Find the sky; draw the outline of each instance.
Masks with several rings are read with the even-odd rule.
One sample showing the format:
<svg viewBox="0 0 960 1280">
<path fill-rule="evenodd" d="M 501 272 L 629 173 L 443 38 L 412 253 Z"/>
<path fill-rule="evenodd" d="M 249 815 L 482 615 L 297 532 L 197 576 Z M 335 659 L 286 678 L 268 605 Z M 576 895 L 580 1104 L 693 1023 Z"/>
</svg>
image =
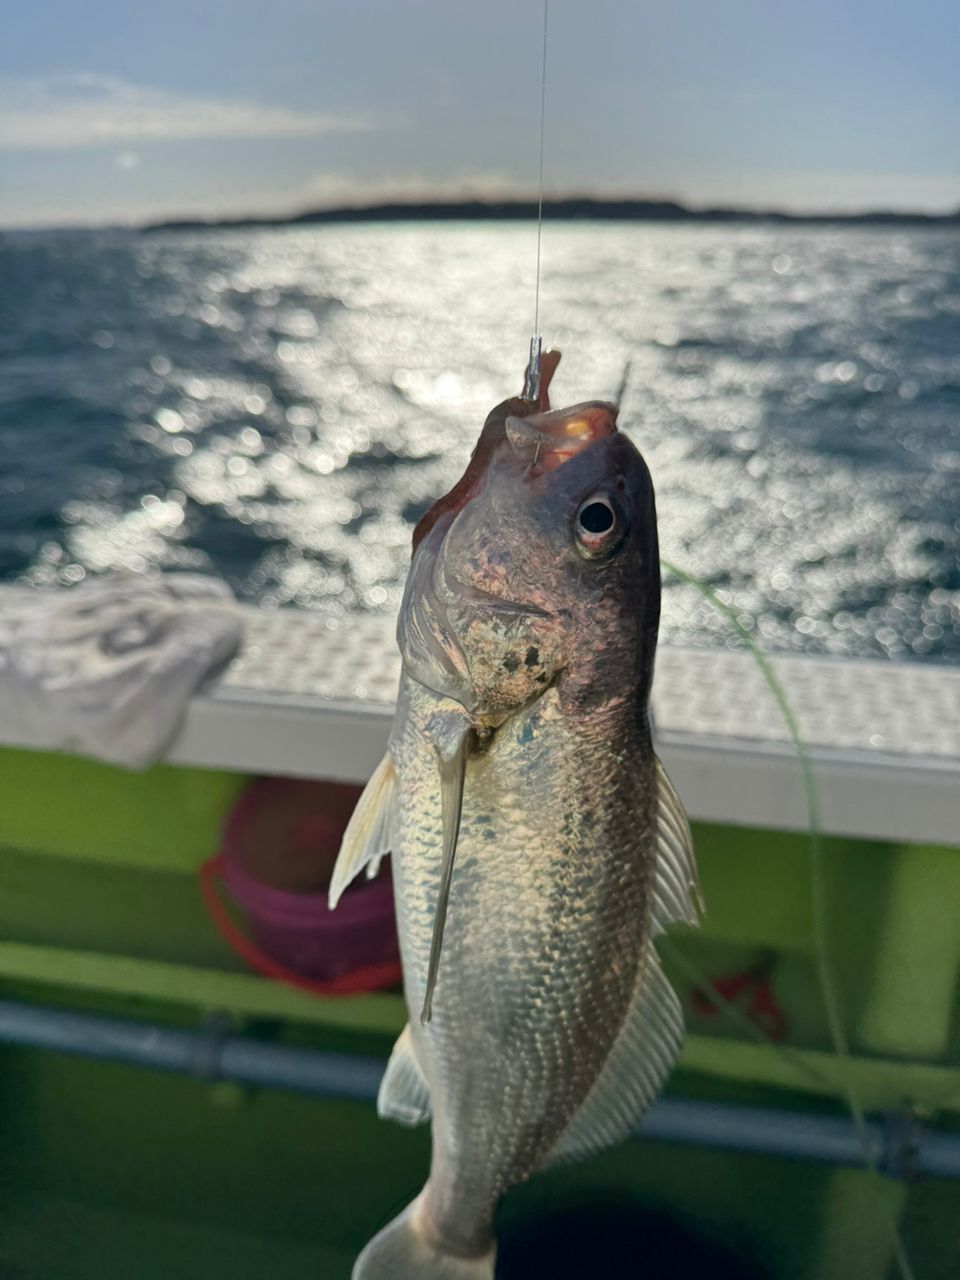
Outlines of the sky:
<svg viewBox="0 0 960 1280">
<path fill-rule="evenodd" d="M 22 0 L 6 0 L 0 42 L 0 227 L 139 222 L 158 218 L 276 213 L 395 197 L 530 194 L 536 190 L 543 0 Z M 544 163 L 546 193 L 673 197 L 689 203 L 828 210 L 886 207 L 943 210 L 960 208 L 960 3 L 945 0 L 550 0 Z"/>
</svg>

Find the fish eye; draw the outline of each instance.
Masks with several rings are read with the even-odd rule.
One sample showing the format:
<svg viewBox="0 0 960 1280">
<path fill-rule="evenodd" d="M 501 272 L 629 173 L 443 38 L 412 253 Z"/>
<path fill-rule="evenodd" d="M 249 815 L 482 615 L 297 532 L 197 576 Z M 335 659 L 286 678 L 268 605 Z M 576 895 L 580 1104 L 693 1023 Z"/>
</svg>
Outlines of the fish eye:
<svg viewBox="0 0 960 1280">
<path fill-rule="evenodd" d="M 626 522 L 622 512 L 613 498 L 605 493 L 594 493 L 581 503 L 577 510 L 573 526 L 574 539 L 579 553 L 590 560 L 610 556 L 621 544 L 625 530 Z"/>
</svg>

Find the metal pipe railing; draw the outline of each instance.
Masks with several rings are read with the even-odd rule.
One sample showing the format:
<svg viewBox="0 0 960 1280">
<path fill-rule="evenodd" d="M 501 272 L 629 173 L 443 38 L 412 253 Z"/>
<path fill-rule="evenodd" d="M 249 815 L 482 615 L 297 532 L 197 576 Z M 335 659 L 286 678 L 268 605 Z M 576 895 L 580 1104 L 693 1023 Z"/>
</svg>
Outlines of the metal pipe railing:
<svg viewBox="0 0 960 1280">
<path fill-rule="evenodd" d="M 0 1001 L 0 1042 L 188 1075 L 203 1081 L 225 1081 L 373 1103 L 385 1065 L 380 1059 L 266 1043 L 231 1033 L 229 1019 L 213 1016 L 197 1031 L 11 1001 Z M 868 1159 L 890 1177 L 926 1175 L 960 1179 L 960 1134 L 923 1130 L 909 1116 L 896 1115 L 865 1122 L 866 1151 L 851 1121 L 843 1118 L 768 1108 L 668 1097 L 657 1102 L 645 1118 L 640 1136 L 645 1139 L 863 1168 Z"/>
</svg>

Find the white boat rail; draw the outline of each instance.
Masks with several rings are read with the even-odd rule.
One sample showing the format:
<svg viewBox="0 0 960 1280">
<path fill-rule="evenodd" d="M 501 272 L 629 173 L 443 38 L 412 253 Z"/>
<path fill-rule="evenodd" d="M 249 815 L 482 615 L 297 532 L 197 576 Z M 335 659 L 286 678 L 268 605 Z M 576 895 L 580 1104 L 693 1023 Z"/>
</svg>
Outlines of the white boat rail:
<svg viewBox="0 0 960 1280">
<path fill-rule="evenodd" d="M 238 658 L 192 700 L 183 729 L 165 757 L 170 764 L 364 782 L 380 759 L 388 737 L 399 668 L 392 618 L 362 616 L 330 617 L 300 610 L 243 608 L 247 631 Z M 796 716 L 815 771 L 826 833 L 919 844 L 960 844 L 960 668 L 933 664 L 785 656 L 771 659 Z M 799 765 L 784 720 L 753 657 L 747 652 L 660 646 L 653 696 L 658 750 L 692 818 L 719 823 L 797 831 L 807 830 L 808 819 Z M 0 743 L 45 749 L 49 743 L 11 739 L 0 724 Z"/>
<path fill-rule="evenodd" d="M 370 776 L 387 741 L 399 668 L 394 619 L 375 617 L 328 618 L 295 610 L 265 611 L 250 608 L 244 649 L 220 682 L 194 700 L 183 732 L 169 758 L 179 763 L 361 781 Z M 825 830 L 837 834 L 918 843 L 954 843 L 960 840 L 960 670 L 929 664 L 786 657 L 773 660 L 815 764 Z M 808 821 L 798 762 L 783 718 L 752 655 L 741 651 L 664 647 L 660 648 L 653 694 L 659 751 L 693 819 L 788 830 L 806 830 Z"/>
</svg>

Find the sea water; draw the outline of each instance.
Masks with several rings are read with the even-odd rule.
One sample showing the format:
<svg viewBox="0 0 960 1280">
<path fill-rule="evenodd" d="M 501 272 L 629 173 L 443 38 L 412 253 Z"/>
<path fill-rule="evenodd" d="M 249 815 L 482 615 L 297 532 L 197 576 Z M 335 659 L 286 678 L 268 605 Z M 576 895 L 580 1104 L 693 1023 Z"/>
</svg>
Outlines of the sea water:
<svg viewBox="0 0 960 1280">
<path fill-rule="evenodd" d="M 421 223 L 156 233 L 114 232 L 9 234 L 0 241 L 0 578 L 40 585 L 69 584 L 111 569 L 185 569 L 222 574 L 244 600 L 338 611 L 396 611 L 416 517 L 459 476 L 489 408 L 520 388 L 533 317 L 535 228 L 526 225 Z M 540 308 L 544 340 L 565 353 L 554 384 L 555 404 L 615 395 L 626 373 L 621 423 L 643 451 L 655 478 L 662 554 L 708 582 L 767 650 L 960 661 L 960 235 L 956 230 L 833 226 L 547 224 Z M 667 584 L 663 630 L 668 639 L 693 644 L 729 643 L 729 625 L 689 587 Z"/>
</svg>

